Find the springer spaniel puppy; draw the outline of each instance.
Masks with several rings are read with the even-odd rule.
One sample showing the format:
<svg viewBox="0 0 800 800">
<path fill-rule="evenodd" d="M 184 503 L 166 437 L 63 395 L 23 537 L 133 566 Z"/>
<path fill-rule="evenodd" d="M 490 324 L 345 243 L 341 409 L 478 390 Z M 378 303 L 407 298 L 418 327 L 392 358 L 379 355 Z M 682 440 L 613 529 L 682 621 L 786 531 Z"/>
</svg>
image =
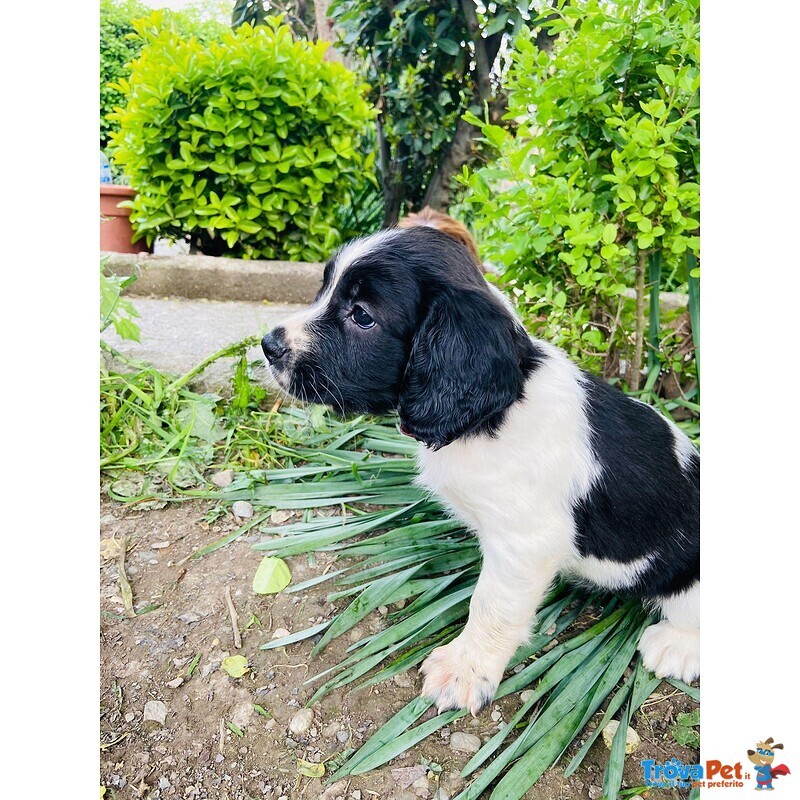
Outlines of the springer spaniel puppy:
<svg viewBox="0 0 800 800">
<path fill-rule="evenodd" d="M 325 266 L 323 284 L 313 304 L 267 334 L 261 342 L 272 374 L 283 389 L 302 400 L 327 404 L 340 413 L 398 411 L 401 430 L 419 441 L 419 480 L 479 537 L 483 560 L 465 628 L 452 642 L 433 651 L 423 665 L 424 693 L 439 709 L 464 708 L 475 714 L 491 702 L 511 655 L 529 637 L 536 610 L 558 574 L 609 590 L 637 595 L 663 618 L 645 631 L 639 643 L 644 665 L 659 676 L 692 680 L 699 675 L 699 455 L 683 432 L 651 408 L 577 368 L 561 350 L 527 335 L 504 295 L 485 281 L 470 250 L 447 234 L 425 226 L 383 231 L 342 247 Z"/>
</svg>

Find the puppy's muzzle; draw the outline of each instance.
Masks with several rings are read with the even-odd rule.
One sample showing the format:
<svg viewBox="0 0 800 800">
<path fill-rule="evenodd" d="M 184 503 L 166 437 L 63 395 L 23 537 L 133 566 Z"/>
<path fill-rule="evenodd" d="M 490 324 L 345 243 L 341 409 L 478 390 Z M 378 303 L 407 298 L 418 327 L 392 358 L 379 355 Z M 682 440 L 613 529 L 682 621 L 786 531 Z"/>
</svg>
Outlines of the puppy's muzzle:
<svg viewBox="0 0 800 800">
<path fill-rule="evenodd" d="M 261 345 L 267 360 L 271 366 L 276 366 L 285 357 L 288 352 L 288 347 L 285 338 L 285 331 L 281 326 L 271 331 L 262 338 Z"/>
</svg>

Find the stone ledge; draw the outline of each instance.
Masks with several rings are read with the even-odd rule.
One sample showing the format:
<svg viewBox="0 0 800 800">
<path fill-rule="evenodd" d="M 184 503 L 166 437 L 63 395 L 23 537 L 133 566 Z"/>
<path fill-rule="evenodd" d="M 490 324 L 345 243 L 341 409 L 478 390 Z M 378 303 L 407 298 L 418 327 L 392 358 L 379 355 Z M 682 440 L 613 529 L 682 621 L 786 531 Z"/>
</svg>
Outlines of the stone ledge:
<svg viewBox="0 0 800 800">
<path fill-rule="evenodd" d="M 312 301 L 321 285 L 323 266 L 317 263 L 278 261 L 249 261 L 200 255 L 164 255 L 109 253 L 102 254 L 109 257 L 108 266 L 113 273 L 121 276 L 138 275 L 127 291 L 130 295 L 141 296 L 172 297 L 225 301 L 268 302 L 306 305 Z"/>
</svg>

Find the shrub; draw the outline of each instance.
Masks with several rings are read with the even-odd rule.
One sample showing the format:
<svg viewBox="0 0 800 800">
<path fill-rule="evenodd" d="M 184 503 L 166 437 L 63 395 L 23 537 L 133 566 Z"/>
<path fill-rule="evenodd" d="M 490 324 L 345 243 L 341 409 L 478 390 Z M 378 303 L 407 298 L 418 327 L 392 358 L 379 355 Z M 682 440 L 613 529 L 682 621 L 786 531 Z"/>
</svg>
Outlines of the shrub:
<svg viewBox="0 0 800 800">
<path fill-rule="evenodd" d="M 645 266 L 655 293 L 649 341 L 654 368 L 694 369 L 691 358 L 673 357 L 679 340 L 658 318 L 657 288 L 684 289 L 690 276 L 687 255 L 698 252 L 698 137 L 699 89 L 697 0 L 675 3 L 626 0 L 613 4 L 591 0 L 583 4 L 564 5 L 547 27 L 557 38 L 551 55 L 537 48 L 529 31 L 518 37 L 509 82 L 509 117 L 520 123 L 515 137 L 503 128 L 469 117 L 500 152 L 499 160 L 465 178 L 486 257 L 501 266 L 533 331 L 566 348 L 586 366 L 611 375 L 618 373 L 620 357 L 629 361 L 628 384 L 637 390 L 643 358 Z M 625 291 L 635 287 L 638 303 L 623 299 Z"/>
<path fill-rule="evenodd" d="M 189 235 L 202 252 L 252 258 L 320 259 L 341 241 L 333 220 L 337 208 L 346 203 L 348 188 L 372 167 L 372 155 L 362 156 L 358 144 L 372 113 L 364 98 L 366 87 L 358 84 L 354 75 L 340 64 L 322 60 L 326 44 L 293 40 L 290 30 L 275 17 L 255 29 L 246 24 L 204 47 L 194 38 L 184 40 L 156 14 L 136 28 L 146 45 L 134 65 L 130 81 L 119 82 L 129 104 L 115 114 L 122 127 L 112 138 L 113 154 L 139 193 L 131 203 L 133 228 L 150 242 L 158 235 L 175 239 Z"/>
<path fill-rule="evenodd" d="M 110 84 L 128 76 L 130 71 L 128 66 L 139 54 L 142 44 L 141 40 L 128 38 L 128 34 L 134 34 L 133 19 L 147 15 L 150 10 L 136 0 L 123 0 L 119 2 L 112 0 L 101 0 L 100 5 L 100 143 L 101 149 L 107 147 L 111 132 L 118 130 L 118 124 L 108 118 L 108 114 L 125 101 L 120 88 L 113 88 Z"/>
<path fill-rule="evenodd" d="M 126 101 L 119 87 L 108 85 L 130 76 L 130 65 L 140 53 L 143 43 L 142 39 L 135 35 L 134 20 L 148 16 L 153 10 L 137 0 L 101 0 L 100 5 L 100 148 L 105 149 L 108 145 L 111 133 L 119 129 L 118 123 L 107 116 Z M 218 38 L 227 28 L 223 24 L 208 17 L 209 11 L 194 5 L 181 11 L 167 11 L 163 17 L 185 36 L 195 35 L 202 41 Z"/>
</svg>

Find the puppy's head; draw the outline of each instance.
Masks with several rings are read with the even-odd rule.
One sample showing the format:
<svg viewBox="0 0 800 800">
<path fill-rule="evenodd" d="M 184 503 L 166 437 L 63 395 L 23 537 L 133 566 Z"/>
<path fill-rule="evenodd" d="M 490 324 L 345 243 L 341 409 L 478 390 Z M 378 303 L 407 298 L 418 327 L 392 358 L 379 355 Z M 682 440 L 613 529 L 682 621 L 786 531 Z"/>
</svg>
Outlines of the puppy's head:
<svg viewBox="0 0 800 800">
<path fill-rule="evenodd" d="M 382 232 L 342 247 L 325 266 L 322 286 L 312 306 L 265 335 L 262 345 L 273 375 L 285 390 L 302 400 L 327 404 L 341 413 L 358 412 L 382 413 L 397 408 L 404 431 L 435 449 L 467 434 L 496 432 L 508 407 L 522 397 L 525 379 L 537 360 L 536 350 L 517 320 L 481 275 L 469 250 L 451 237 L 434 229 L 416 227 Z"/>
</svg>

